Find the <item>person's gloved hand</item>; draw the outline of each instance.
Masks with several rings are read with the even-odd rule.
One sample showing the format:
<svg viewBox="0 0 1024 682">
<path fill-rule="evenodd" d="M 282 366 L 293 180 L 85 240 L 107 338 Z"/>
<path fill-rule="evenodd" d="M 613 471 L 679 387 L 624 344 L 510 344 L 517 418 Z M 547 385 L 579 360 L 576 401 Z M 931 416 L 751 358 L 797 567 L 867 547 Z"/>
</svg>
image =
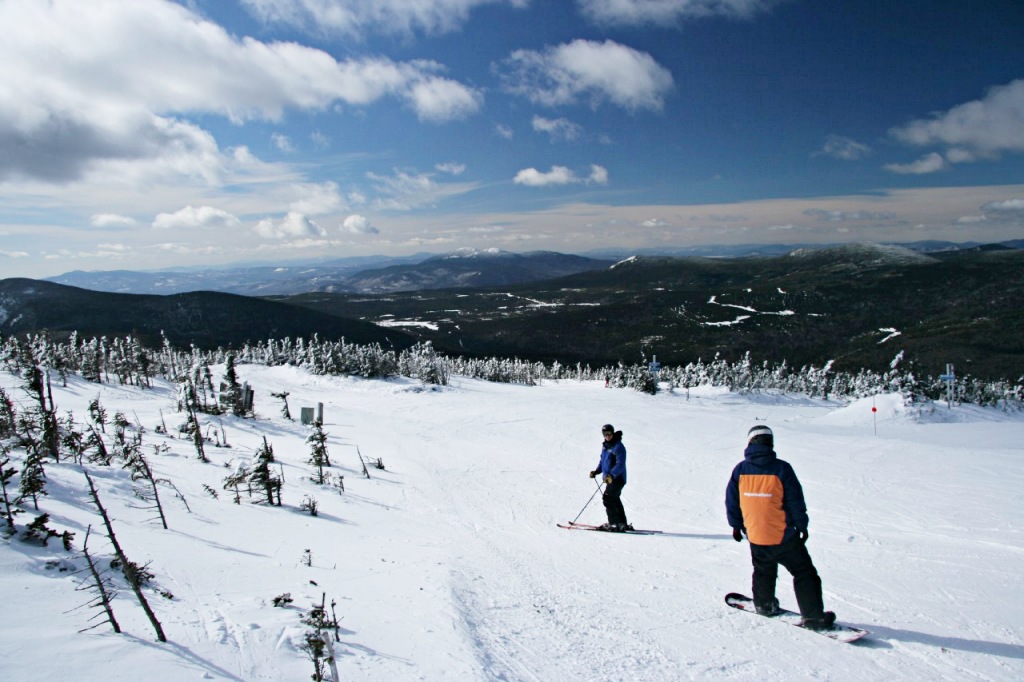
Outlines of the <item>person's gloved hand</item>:
<svg viewBox="0 0 1024 682">
<path fill-rule="evenodd" d="M 613 482 L 613 477 L 609 474 L 604 477 L 604 482 L 609 485 Z"/>
<path fill-rule="evenodd" d="M 808 539 L 809 535 L 808 531 L 807 530 L 803 530 L 798 532 L 798 537 L 802 543 L 806 543 Z"/>
<path fill-rule="evenodd" d="M 737 528 L 733 528 L 733 539 L 738 542 L 742 542 L 743 538 L 741 529 Z"/>
<path fill-rule="evenodd" d="M 599 472 L 595 470 L 596 471 L 593 471 L 589 472 L 589 478 L 593 479 L 594 478 L 596 477 Z"/>
</svg>

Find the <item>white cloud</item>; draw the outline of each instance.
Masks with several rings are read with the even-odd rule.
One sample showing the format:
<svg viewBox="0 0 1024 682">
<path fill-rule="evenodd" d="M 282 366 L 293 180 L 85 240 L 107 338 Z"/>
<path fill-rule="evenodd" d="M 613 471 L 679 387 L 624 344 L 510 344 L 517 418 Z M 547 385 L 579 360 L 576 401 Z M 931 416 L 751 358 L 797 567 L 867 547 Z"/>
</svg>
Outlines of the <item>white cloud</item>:
<svg viewBox="0 0 1024 682">
<path fill-rule="evenodd" d="M 865 221 L 879 221 L 892 220 L 896 218 L 896 214 L 889 212 L 875 212 L 862 210 L 852 211 L 821 209 L 806 209 L 802 214 L 813 217 L 823 221 L 832 222 Z"/>
<path fill-rule="evenodd" d="M 234 36 L 181 5 L 161 0 L 91 0 L 87 3 L 76 0 L 7 0 L 0 4 L 0 61 L 4 66 L 3 86 L 0 90 L 0 181 L 31 178 L 57 183 L 77 180 L 99 171 L 130 177 L 133 167 L 150 165 L 150 175 L 179 174 L 211 183 L 219 182 L 223 156 L 209 133 L 183 117 L 193 114 L 222 116 L 240 124 L 252 119 L 279 120 L 287 109 L 322 110 L 337 102 L 359 107 L 390 97 L 407 103 L 421 120 L 439 122 L 465 117 L 481 107 L 481 93 L 440 75 L 444 66 L 426 60 L 398 63 L 385 58 L 336 60 L 324 51 L 290 42 L 268 42 Z"/>
<path fill-rule="evenodd" d="M 1000 213 L 1017 213 L 1024 214 L 1024 199 L 1012 199 L 988 203 L 982 206 L 982 210 L 987 213 L 991 212 Z"/>
<path fill-rule="evenodd" d="M 137 221 L 133 218 L 116 214 L 106 213 L 92 215 L 90 219 L 90 224 L 95 227 L 131 227 L 137 224 Z"/>
<path fill-rule="evenodd" d="M 310 139 L 315 147 L 321 151 L 330 147 L 331 141 L 330 137 L 318 130 L 316 130 L 310 133 Z"/>
<path fill-rule="evenodd" d="M 497 124 L 495 129 L 498 136 L 504 139 L 509 140 L 513 139 L 514 135 L 513 129 L 506 125 L 502 124 Z"/>
<path fill-rule="evenodd" d="M 577 139 L 583 134 L 583 128 L 578 124 L 572 122 L 565 118 L 551 119 L 535 115 L 532 120 L 532 126 L 535 131 L 545 133 L 549 135 L 551 141 L 572 141 Z"/>
<path fill-rule="evenodd" d="M 842 160 L 851 161 L 860 160 L 865 158 L 871 154 L 871 148 L 848 137 L 833 134 L 827 136 L 824 144 L 819 154 Z"/>
<path fill-rule="evenodd" d="M 940 171 L 948 167 L 946 160 L 939 154 L 934 152 L 925 156 L 914 162 L 907 164 L 888 164 L 884 166 L 885 169 L 898 174 L 912 174 L 916 175 L 927 174 Z"/>
<path fill-rule="evenodd" d="M 330 181 L 320 183 L 306 183 L 293 186 L 293 190 L 298 197 L 289 204 L 289 210 L 294 213 L 309 215 L 319 215 L 345 208 L 345 203 L 341 196 L 337 183 Z"/>
<path fill-rule="evenodd" d="M 393 175 L 387 176 L 369 172 L 366 177 L 374 183 L 374 189 L 378 195 L 374 202 L 374 207 L 380 210 L 391 210 L 406 211 L 425 206 L 434 206 L 446 198 L 463 193 L 475 186 L 471 184 L 448 183 L 442 184 L 435 181 L 432 174 L 422 173 L 412 173 L 396 170 Z"/>
<path fill-rule="evenodd" d="M 457 176 L 465 172 L 466 166 L 463 164 L 452 162 L 440 163 L 435 165 L 436 169 L 441 172 Z"/>
<path fill-rule="evenodd" d="M 440 78 L 423 76 L 410 81 L 406 97 L 412 104 L 414 109 L 421 120 L 438 123 L 465 118 L 475 113 L 481 108 L 483 101 L 483 94 L 454 81 Z"/>
<path fill-rule="evenodd" d="M 663 25 L 673 25 L 681 20 L 717 16 L 747 19 L 770 10 L 786 0 L 577 0 L 581 13 L 590 20 L 598 24 L 632 25 L 654 24 Z"/>
<path fill-rule="evenodd" d="M 271 136 L 271 140 L 275 147 L 279 150 L 286 153 L 291 153 L 295 151 L 293 144 L 288 136 L 280 133 L 273 133 Z"/>
<path fill-rule="evenodd" d="M 208 206 L 197 207 L 187 206 L 174 213 L 162 213 L 157 215 L 153 222 L 153 227 L 160 229 L 193 229 L 197 228 L 210 229 L 230 228 L 240 224 L 240 220 L 228 212 Z"/>
<path fill-rule="evenodd" d="M 379 230 L 370 223 L 369 219 L 362 215 L 354 214 L 345 218 L 342 224 L 342 229 L 347 232 L 355 234 L 379 234 Z"/>
<path fill-rule="evenodd" d="M 609 176 L 607 169 L 599 165 L 591 165 L 591 173 L 587 181 L 588 183 L 603 184 L 608 184 Z"/>
<path fill-rule="evenodd" d="M 981 206 L 981 210 L 983 214 L 983 220 L 993 223 L 1004 225 L 1015 225 L 1020 227 L 1024 227 L 1024 199 L 1010 199 L 998 201 L 989 202 Z"/>
<path fill-rule="evenodd" d="M 603 42 L 576 40 L 540 52 L 529 50 L 517 50 L 498 67 L 505 89 L 512 94 L 526 97 L 532 102 L 547 106 L 571 105 L 580 99 L 587 99 L 594 108 L 606 100 L 631 112 L 641 109 L 661 110 L 664 97 L 673 87 L 672 74 L 647 54 L 609 40 Z"/>
<path fill-rule="evenodd" d="M 930 118 L 913 121 L 904 126 L 891 129 L 890 134 L 896 139 L 911 146 L 945 146 L 948 150 L 946 156 L 947 162 L 956 163 L 998 158 L 1004 152 L 1024 152 L 1024 79 L 1018 79 L 1006 85 L 992 88 L 983 99 L 967 102 Z"/>
<path fill-rule="evenodd" d="M 262 21 L 283 23 L 311 31 L 337 33 L 358 37 L 367 32 L 390 34 L 410 34 L 419 31 L 429 34 L 439 34 L 458 30 L 468 19 L 470 11 L 482 5 L 505 4 L 515 7 L 525 7 L 529 0 L 397 0 L 240 0 L 242 5 Z"/>
<path fill-rule="evenodd" d="M 520 170 L 513 179 L 514 183 L 534 187 L 570 184 L 580 182 L 575 174 L 569 169 L 563 166 L 552 166 L 551 170 L 545 173 L 531 167 L 526 169 Z"/>
<path fill-rule="evenodd" d="M 608 180 L 608 172 L 604 167 L 597 165 L 591 165 L 589 176 L 583 179 L 567 167 L 555 165 L 547 172 L 542 172 L 532 167 L 519 171 L 513 179 L 514 183 L 526 186 L 535 187 L 552 186 L 585 183 L 607 184 Z"/>
<path fill-rule="evenodd" d="M 305 215 L 297 212 L 290 212 L 281 220 L 266 219 L 259 221 L 254 229 L 261 236 L 280 240 L 291 239 L 303 239 L 323 237 L 327 234 L 319 225 Z"/>
</svg>

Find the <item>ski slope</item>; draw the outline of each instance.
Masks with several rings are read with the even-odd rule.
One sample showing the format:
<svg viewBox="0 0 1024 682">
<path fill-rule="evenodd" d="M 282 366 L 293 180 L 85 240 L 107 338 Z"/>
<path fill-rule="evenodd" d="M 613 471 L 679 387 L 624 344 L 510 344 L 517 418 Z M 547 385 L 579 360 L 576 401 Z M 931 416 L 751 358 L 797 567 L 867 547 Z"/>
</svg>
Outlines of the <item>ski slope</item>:
<svg viewBox="0 0 1024 682">
<path fill-rule="evenodd" d="M 560 382 L 528 387 L 454 378 L 450 387 L 432 389 L 406 380 L 379 381 L 313 376 L 296 367 L 242 366 L 238 374 L 255 389 L 257 418 L 205 417 L 202 422 L 228 447 L 207 446 L 208 465 L 199 461 L 191 443 L 177 435 L 174 386 L 160 383 L 152 391 L 70 378 L 66 388 L 52 381 L 58 411 L 86 422 L 88 402 L 98 396 L 110 415 L 119 410 L 145 428 L 143 448 L 157 476 L 172 480 L 187 502 L 162 493 L 170 529 L 165 531 L 132 493 L 127 471 L 89 466 L 127 556 L 155 574 L 147 595 L 170 641 L 160 643 L 128 588 L 112 604 L 123 634 L 98 621 L 82 590 L 84 559 L 52 540 L 44 549 L 11 538 L 0 547 L 0 668 L 4 680 L 241 680 L 247 682 L 309 679 L 313 666 L 299 647 L 306 629 L 299 620 L 324 594 L 341 620 L 336 665 L 343 680 L 573 681 L 784 680 L 1018 680 L 1024 678 L 1024 415 L 968 406 L 908 410 L 892 395 L 847 404 L 780 395 L 736 395 L 716 388 L 647 395 L 594 382 Z M 793 464 L 803 485 L 811 519 L 809 549 L 823 580 L 825 603 L 842 621 L 872 631 L 868 639 L 849 645 L 730 609 L 722 601 L 726 592 L 750 592 L 748 545 L 734 542 L 724 516 L 724 488 L 754 423 L 772 426 L 779 456 Z M 635 536 L 562 530 L 556 522 L 605 520 L 595 482 L 587 477 L 598 461 L 603 423 L 623 430 L 630 478 L 622 497 L 631 522 L 661 535 Z M 76 549 L 92 523 L 91 552 L 108 560 L 111 554 L 77 465 L 47 463 L 48 495 L 39 501 L 55 529 L 76 531 Z M 266 436 L 285 477 L 282 507 L 233 501 L 221 483 L 236 463 L 250 457 Z M 344 491 L 314 484 L 300 407 L 322 403 L 333 474 L 344 476 Z M 30 404 L 19 378 L 0 372 L 0 383 L 23 410 Z M 783 570 L 777 594 L 784 607 L 796 608 L 791 586 Z M 286 391 L 294 421 L 286 420 L 271 393 Z M 310 495 L 320 506 L 316 517 L 298 507 Z M 295 600 L 282 609 L 271 601 L 286 592 Z M 385 465 L 364 476 L 360 459 Z M 173 435 L 155 433 L 162 420 Z"/>
</svg>

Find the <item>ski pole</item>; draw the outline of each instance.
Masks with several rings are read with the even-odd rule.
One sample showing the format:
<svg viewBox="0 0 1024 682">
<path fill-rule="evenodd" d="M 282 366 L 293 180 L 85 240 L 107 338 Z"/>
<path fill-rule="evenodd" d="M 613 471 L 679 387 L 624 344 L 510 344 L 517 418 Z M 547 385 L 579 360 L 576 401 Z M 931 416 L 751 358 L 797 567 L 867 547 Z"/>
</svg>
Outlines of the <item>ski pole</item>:
<svg viewBox="0 0 1024 682">
<path fill-rule="evenodd" d="M 595 478 L 595 483 L 597 488 L 595 492 L 588 500 L 577 516 L 569 525 L 575 523 L 589 505 L 598 492 L 601 492 L 601 487 L 599 482 Z"/>
</svg>

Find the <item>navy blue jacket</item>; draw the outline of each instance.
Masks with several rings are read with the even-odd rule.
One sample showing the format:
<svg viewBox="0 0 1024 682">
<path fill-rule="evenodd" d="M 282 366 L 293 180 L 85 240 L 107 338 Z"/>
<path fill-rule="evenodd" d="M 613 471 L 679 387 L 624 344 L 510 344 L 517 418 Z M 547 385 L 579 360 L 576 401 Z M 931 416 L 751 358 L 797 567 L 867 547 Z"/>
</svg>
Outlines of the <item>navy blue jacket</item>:
<svg viewBox="0 0 1024 682">
<path fill-rule="evenodd" d="M 622 431 L 616 431 L 612 439 L 602 443 L 602 449 L 598 466 L 594 471 L 600 471 L 602 478 L 607 475 L 611 475 L 615 481 L 619 481 L 624 485 L 627 479 L 626 470 L 626 449 L 622 443 Z"/>
</svg>

